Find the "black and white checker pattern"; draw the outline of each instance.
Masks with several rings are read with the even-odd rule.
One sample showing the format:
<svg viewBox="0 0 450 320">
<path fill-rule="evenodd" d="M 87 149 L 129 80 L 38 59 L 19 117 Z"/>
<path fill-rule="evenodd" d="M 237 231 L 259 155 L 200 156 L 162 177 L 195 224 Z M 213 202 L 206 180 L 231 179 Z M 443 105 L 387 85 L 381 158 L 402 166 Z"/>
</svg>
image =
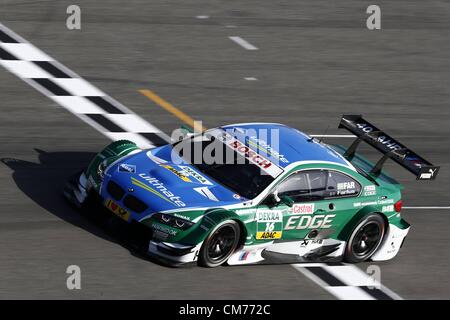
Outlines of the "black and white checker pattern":
<svg viewBox="0 0 450 320">
<path fill-rule="evenodd" d="M 49 56 L 0 23 L 0 64 L 8 70 L 60 105 L 108 137 L 113 140 L 127 139 L 144 148 L 165 144 L 171 140 L 168 136 L 117 101 L 103 92 L 75 73 Z"/>
<path fill-rule="evenodd" d="M 383 285 L 372 276 L 357 267 L 353 265 L 341 263 L 313 263 L 309 264 L 294 264 L 292 266 L 337 298 L 341 300 L 402 300 L 401 297 Z"/>
</svg>

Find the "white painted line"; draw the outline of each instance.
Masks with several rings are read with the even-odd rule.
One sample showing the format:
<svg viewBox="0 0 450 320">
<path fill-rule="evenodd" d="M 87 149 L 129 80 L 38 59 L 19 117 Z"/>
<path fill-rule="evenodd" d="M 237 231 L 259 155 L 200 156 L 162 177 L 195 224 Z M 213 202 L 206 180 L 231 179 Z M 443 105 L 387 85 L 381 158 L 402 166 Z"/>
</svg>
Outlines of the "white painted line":
<svg viewBox="0 0 450 320">
<path fill-rule="evenodd" d="M 12 73 L 22 78 L 48 78 L 52 76 L 32 62 L 27 61 L 7 60 L 0 60 L 0 64 Z"/>
<path fill-rule="evenodd" d="M 71 112 L 75 114 L 105 114 L 106 112 L 102 109 L 93 103 L 86 99 L 82 97 L 70 96 L 51 96 L 50 98 L 61 106 L 62 106 Z"/>
<path fill-rule="evenodd" d="M 105 117 L 115 123 L 119 125 L 128 132 L 133 133 L 146 133 L 159 132 L 159 130 L 155 127 L 135 114 L 106 114 Z"/>
<path fill-rule="evenodd" d="M 382 284 L 375 282 L 373 277 L 371 277 L 360 269 L 354 266 L 350 265 L 346 265 L 332 266 L 324 265 L 323 268 L 335 277 L 350 286 L 371 286 L 379 288 Z"/>
<path fill-rule="evenodd" d="M 207 15 L 199 15 L 195 17 L 198 19 L 209 19 L 209 16 Z"/>
<path fill-rule="evenodd" d="M 238 26 L 232 25 L 225 25 L 226 28 L 235 28 Z"/>
<path fill-rule="evenodd" d="M 327 287 L 326 290 L 336 297 L 341 300 L 375 300 L 375 298 L 371 296 L 367 293 L 365 292 L 361 289 L 357 287 L 346 286 L 342 287 L 337 286 L 335 287 Z"/>
<path fill-rule="evenodd" d="M 449 210 L 450 208 L 450 206 L 409 206 L 411 207 L 406 206 L 401 209 L 405 209 L 410 210 L 408 209 L 415 210 Z"/>
<path fill-rule="evenodd" d="M 257 50 L 259 49 L 245 40 L 238 36 L 230 36 L 229 39 L 236 43 L 247 50 Z"/>
<path fill-rule="evenodd" d="M 356 138 L 356 136 L 354 135 L 338 135 L 340 134 L 333 135 L 317 134 L 309 134 L 310 137 L 315 137 L 332 138 Z"/>
<path fill-rule="evenodd" d="M 19 59 L 25 61 L 52 61 L 53 59 L 36 47 L 29 43 L 0 43 L 0 47 L 1 47 Z"/>
<path fill-rule="evenodd" d="M 404 300 L 403 298 L 393 291 L 387 287 L 383 285 L 381 285 L 381 290 L 387 294 L 395 300 Z"/>
<path fill-rule="evenodd" d="M 255 77 L 245 77 L 244 79 L 248 81 L 256 81 L 259 80 Z"/>
</svg>

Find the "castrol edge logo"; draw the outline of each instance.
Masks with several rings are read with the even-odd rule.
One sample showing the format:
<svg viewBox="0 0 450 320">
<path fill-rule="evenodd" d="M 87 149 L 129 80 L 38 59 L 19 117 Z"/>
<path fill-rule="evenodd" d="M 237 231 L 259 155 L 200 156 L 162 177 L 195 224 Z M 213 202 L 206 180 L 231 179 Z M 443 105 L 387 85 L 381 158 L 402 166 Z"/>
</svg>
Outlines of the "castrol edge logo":
<svg viewBox="0 0 450 320">
<path fill-rule="evenodd" d="M 272 162 L 238 140 L 232 137 L 227 133 L 224 143 L 229 147 L 234 150 L 238 153 L 246 158 L 251 162 L 259 167 L 266 173 L 270 175 L 275 178 L 279 176 L 283 171 L 282 169 Z"/>
</svg>

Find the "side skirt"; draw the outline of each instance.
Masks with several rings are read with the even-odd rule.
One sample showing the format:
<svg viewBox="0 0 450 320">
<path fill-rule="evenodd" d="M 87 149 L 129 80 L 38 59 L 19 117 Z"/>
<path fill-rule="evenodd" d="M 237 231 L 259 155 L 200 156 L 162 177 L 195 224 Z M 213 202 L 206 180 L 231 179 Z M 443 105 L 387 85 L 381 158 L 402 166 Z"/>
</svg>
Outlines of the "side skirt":
<svg viewBox="0 0 450 320">
<path fill-rule="evenodd" d="M 318 239 L 316 240 L 304 240 L 284 242 L 272 242 L 256 245 L 245 246 L 240 250 L 234 253 L 227 261 L 229 265 L 260 264 L 277 264 L 323 262 L 338 262 L 342 261 L 346 242 L 332 239 Z"/>
</svg>

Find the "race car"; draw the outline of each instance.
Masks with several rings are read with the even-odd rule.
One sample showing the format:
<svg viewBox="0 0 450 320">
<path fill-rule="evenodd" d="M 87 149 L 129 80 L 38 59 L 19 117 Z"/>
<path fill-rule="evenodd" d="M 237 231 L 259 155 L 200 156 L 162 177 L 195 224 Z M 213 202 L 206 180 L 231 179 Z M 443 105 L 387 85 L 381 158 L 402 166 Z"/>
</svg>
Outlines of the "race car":
<svg viewBox="0 0 450 320">
<path fill-rule="evenodd" d="M 64 194 L 69 201 L 81 208 L 93 198 L 109 211 L 112 218 L 140 226 L 149 234 L 145 249 L 146 253 L 170 265 L 178 266 L 192 263 L 214 268 L 225 263 L 229 265 L 342 261 L 356 263 L 368 260 L 378 261 L 391 259 L 398 253 L 411 226 L 401 217 L 402 204 L 401 193 L 402 186 L 382 169 L 386 160 L 391 159 L 416 175 L 418 180 L 434 180 L 440 168 L 435 166 L 358 115 L 343 115 L 338 127 L 348 129 L 356 138 L 348 148 L 340 145 L 329 145 L 298 130 L 281 124 L 267 123 L 244 123 L 223 126 L 197 133 L 185 132 L 176 142 L 149 149 L 141 149 L 134 142 L 123 140 L 113 142 L 97 155 L 86 169 L 65 187 Z M 382 153 L 380 160 L 374 164 L 355 151 L 362 140 Z"/>
</svg>

